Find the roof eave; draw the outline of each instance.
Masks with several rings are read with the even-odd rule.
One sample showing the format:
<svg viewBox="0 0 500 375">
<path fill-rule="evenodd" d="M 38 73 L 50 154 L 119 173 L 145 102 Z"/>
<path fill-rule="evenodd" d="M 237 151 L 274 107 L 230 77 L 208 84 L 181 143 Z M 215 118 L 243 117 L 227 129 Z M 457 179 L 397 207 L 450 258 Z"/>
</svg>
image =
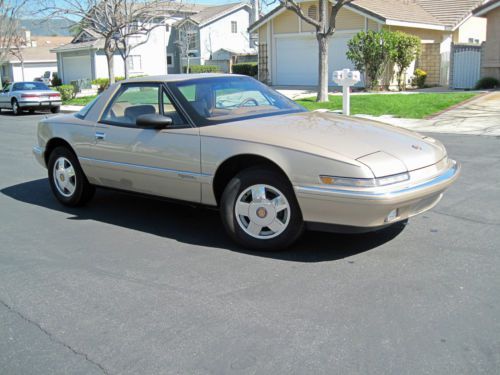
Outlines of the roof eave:
<svg viewBox="0 0 500 375">
<path fill-rule="evenodd" d="M 480 6 L 473 10 L 472 13 L 475 16 L 482 17 L 486 16 L 489 12 L 499 7 L 500 7 L 500 1 L 491 1 Z"/>
</svg>

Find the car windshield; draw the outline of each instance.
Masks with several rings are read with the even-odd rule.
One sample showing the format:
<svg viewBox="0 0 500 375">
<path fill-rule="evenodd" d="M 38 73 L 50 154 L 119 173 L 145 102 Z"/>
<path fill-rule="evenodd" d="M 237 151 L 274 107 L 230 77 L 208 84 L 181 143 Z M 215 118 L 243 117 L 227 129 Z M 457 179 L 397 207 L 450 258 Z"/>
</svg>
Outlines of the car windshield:
<svg viewBox="0 0 500 375">
<path fill-rule="evenodd" d="M 171 83 L 181 95 L 181 99 L 186 102 L 195 118 L 200 125 L 206 125 L 257 117 L 305 111 L 305 109 L 289 99 L 256 80 L 249 77 L 237 76 L 232 77 L 222 76 L 207 78 L 195 79 Z"/>
<path fill-rule="evenodd" d="M 18 83 L 14 83 L 13 88 L 14 91 L 23 91 L 42 90 L 50 90 L 47 85 L 41 82 L 20 82 Z"/>
</svg>

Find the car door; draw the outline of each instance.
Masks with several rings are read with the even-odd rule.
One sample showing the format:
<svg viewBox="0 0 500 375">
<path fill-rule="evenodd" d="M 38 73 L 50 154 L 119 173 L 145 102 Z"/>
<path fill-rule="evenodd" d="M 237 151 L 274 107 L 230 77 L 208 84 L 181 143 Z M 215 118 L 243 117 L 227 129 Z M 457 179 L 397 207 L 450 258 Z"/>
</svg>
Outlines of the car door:
<svg viewBox="0 0 500 375">
<path fill-rule="evenodd" d="M 201 184 L 204 180 L 200 165 L 200 142 L 198 128 L 190 126 L 177 108 L 173 105 L 163 86 L 158 83 L 132 83 L 122 85 L 109 103 L 95 129 L 95 144 L 92 151 L 93 176 L 101 185 L 176 199 L 197 202 L 201 202 Z M 137 116 L 152 113 L 171 116 L 173 125 L 163 129 L 150 129 L 137 127 L 135 123 Z"/>
<path fill-rule="evenodd" d="M 6 85 L 0 92 L 0 108 L 10 108 L 10 89 L 11 85 Z"/>
</svg>

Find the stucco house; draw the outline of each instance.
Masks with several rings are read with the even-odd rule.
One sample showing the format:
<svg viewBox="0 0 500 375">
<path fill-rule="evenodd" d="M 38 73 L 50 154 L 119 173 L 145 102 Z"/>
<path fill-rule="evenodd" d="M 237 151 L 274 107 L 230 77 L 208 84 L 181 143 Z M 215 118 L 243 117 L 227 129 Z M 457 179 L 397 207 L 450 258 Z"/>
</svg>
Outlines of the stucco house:
<svg viewBox="0 0 500 375">
<path fill-rule="evenodd" d="M 418 36 L 422 41 L 422 53 L 417 62 L 417 66 L 428 72 L 427 84 L 444 86 L 448 85 L 451 43 L 482 43 L 486 36 L 486 23 L 484 19 L 472 15 L 472 10 L 484 1 L 476 0 L 356 0 L 342 7 L 337 17 L 337 31 L 330 41 L 329 48 L 329 71 L 354 67 L 346 57 L 347 43 L 360 30 L 379 30 L 383 29 L 398 30 Z M 280 6 L 250 26 L 249 32 L 259 34 L 259 79 L 274 85 L 285 85 L 312 86 L 317 84 L 318 76 L 318 47 L 312 26 L 303 21 L 292 11 Z M 318 18 L 318 3 L 314 1 L 302 1 L 300 5 L 304 12 L 314 18 Z"/>
<path fill-rule="evenodd" d="M 250 9 L 246 3 L 235 3 L 216 6 L 210 6 L 190 3 L 181 6 L 171 3 L 173 8 L 168 8 L 168 2 L 166 7 L 159 9 L 156 27 L 150 31 L 148 37 L 143 35 L 131 36 L 129 42 L 134 47 L 128 59 L 129 75 L 162 75 L 170 73 L 180 73 L 185 62 L 180 56 L 178 45 L 179 35 L 178 28 L 181 23 L 188 22 L 192 24 L 196 31 L 196 42 L 191 49 L 191 64 L 205 64 L 215 50 L 224 46 L 236 49 L 248 50 L 249 46 L 248 28 L 250 21 Z M 57 54 L 57 62 L 61 77 L 64 83 L 69 83 L 74 80 L 104 78 L 108 77 L 107 62 L 103 49 L 104 41 L 100 36 L 88 31 L 84 30 L 69 43 L 51 50 Z M 124 76 L 124 62 L 118 51 L 113 57 L 115 76 Z"/>
<path fill-rule="evenodd" d="M 55 47 L 68 43 L 73 38 L 60 36 L 31 36 L 30 32 L 26 30 L 23 37 L 23 43 L 20 49 L 16 53 L 8 55 L 5 61 L 0 62 L 1 70 L 1 77 L 3 81 L 7 80 L 11 82 L 16 81 L 30 81 L 43 76 L 47 72 L 53 73 L 57 71 L 57 59 L 56 54 L 50 51 Z"/>
<path fill-rule="evenodd" d="M 483 46 L 481 74 L 482 77 L 493 77 L 500 80 L 500 0 L 493 0 L 477 8 L 473 12 L 475 16 L 487 18 L 487 32 L 486 41 Z"/>
<path fill-rule="evenodd" d="M 233 55 L 246 54 L 257 54 L 256 49 L 251 49 L 248 29 L 252 12 L 250 6 L 245 3 L 234 3 L 217 6 L 207 7 L 198 13 L 190 16 L 180 21 L 174 25 L 177 30 L 181 31 L 186 29 L 194 33 L 189 51 L 191 56 L 190 63 L 203 65 L 209 62 L 218 61 L 221 56 L 221 50 L 232 51 Z M 186 66 L 186 58 L 181 56 L 179 66 Z M 180 72 L 179 68 L 174 72 Z M 216 54 L 217 59 L 213 59 Z"/>
</svg>

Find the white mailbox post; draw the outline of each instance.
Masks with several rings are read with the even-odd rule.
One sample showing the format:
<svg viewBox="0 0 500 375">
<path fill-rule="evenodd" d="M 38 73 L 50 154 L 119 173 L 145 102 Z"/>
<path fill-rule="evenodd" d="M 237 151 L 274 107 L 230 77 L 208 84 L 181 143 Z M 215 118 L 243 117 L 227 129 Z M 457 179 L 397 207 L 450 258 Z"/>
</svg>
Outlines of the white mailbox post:
<svg viewBox="0 0 500 375">
<path fill-rule="evenodd" d="M 350 86 L 354 85 L 360 81 L 360 71 L 352 71 L 349 69 L 342 69 L 344 70 L 334 71 L 333 74 L 333 81 L 337 84 L 343 87 L 343 115 L 350 115 Z"/>
</svg>

